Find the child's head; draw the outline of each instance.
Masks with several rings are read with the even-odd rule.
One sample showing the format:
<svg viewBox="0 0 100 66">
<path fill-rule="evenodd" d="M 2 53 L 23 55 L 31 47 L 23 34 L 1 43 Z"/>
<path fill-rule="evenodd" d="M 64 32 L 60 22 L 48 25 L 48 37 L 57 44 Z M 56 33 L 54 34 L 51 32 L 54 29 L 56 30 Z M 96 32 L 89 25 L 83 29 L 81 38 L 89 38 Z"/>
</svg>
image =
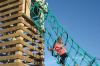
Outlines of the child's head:
<svg viewBox="0 0 100 66">
<path fill-rule="evenodd" d="M 57 39 L 58 43 L 63 43 L 62 38 L 58 37 L 60 38 Z"/>
</svg>

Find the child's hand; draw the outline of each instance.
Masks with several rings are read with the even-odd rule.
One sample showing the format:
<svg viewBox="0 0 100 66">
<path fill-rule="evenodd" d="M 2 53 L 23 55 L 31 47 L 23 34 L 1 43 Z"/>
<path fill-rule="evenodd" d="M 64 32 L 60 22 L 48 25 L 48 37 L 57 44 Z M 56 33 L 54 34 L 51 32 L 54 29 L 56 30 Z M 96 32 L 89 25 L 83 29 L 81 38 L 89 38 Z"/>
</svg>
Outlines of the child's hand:
<svg viewBox="0 0 100 66">
<path fill-rule="evenodd" d="M 52 48 L 49 48 L 49 51 L 52 51 Z"/>
</svg>

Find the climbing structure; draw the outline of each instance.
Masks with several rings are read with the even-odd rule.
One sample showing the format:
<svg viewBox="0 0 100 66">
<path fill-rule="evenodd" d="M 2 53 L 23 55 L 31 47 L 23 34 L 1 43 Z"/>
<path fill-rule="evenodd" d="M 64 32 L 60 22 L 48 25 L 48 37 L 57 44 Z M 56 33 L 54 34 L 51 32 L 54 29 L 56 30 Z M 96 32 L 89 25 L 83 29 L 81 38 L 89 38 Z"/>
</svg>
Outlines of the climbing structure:
<svg viewBox="0 0 100 66">
<path fill-rule="evenodd" d="M 47 48 L 52 48 L 52 50 L 54 50 L 53 47 L 54 42 L 57 41 L 58 37 L 61 37 L 63 39 L 63 43 L 66 44 L 66 47 L 68 51 L 68 58 L 66 58 L 66 60 L 65 65 L 68 66 L 99 66 L 97 62 L 95 57 L 94 57 L 89 54 L 78 45 L 74 40 L 63 27 L 64 26 L 61 26 L 57 19 L 55 17 L 51 12 L 49 8 L 46 6 L 48 6 L 47 3 L 43 3 L 42 1 L 38 1 L 36 2 L 32 3 L 34 2 L 31 3 L 35 5 L 31 6 L 31 17 L 32 19 L 35 23 L 37 28 L 40 32 L 42 36 L 43 36 L 45 40 L 45 44 L 47 45 Z M 61 65 L 59 61 L 60 57 L 57 53 L 57 52 L 54 51 L 52 52 L 53 56 L 59 65 Z M 41 13 L 43 13 L 44 18 L 41 18 Z M 44 29 L 46 31 L 45 36 L 43 33 Z M 41 28 L 41 26 L 43 26 L 46 28 Z M 40 21 L 41 19 L 41 23 Z"/>
<path fill-rule="evenodd" d="M 40 33 L 36 27 L 34 26 L 36 26 L 33 20 L 31 20 L 30 15 L 30 10 L 29 6 L 30 8 L 29 2 L 31 2 L 31 0 L 25 1 L 27 0 L 0 0 L 0 66 L 44 66 L 44 41 Z"/>
<path fill-rule="evenodd" d="M 60 37 L 63 39 L 63 43 L 66 44 L 66 47 L 68 51 L 68 58 L 66 58 L 65 66 L 73 66 L 77 65 L 84 66 L 99 66 L 96 60 L 96 58 L 87 53 L 87 52 L 80 47 L 68 33 L 60 24 L 53 14 L 51 12 L 49 8 L 48 9 L 48 4 L 41 0 L 0 0 L 0 66 L 44 66 L 44 40 L 47 47 L 48 48 L 52 48 L 52 50 L 54 50 L 53 48 L 55 40 L 57 42 L 58 37 Z M 59 65 L 61 65 L 59 60 L 60 58 L 56 51 L 52 51 L 52 55 L 55 59 Z"/>
</svg>

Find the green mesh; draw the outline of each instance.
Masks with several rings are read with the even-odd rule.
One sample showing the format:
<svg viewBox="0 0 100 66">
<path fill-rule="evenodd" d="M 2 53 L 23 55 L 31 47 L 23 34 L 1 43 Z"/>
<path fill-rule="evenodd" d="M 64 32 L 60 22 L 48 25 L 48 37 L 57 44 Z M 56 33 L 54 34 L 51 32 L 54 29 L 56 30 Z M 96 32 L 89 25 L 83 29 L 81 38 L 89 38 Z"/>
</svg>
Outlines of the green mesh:
<svg viewBox="0 0 100 66">
<path fill-rule="evenodd" d="M 80 47 L 68 33 L 58 21 L 55 17 L 51 12 L 49 8 L 45 6 L 47 6 L 47 4 L 45 3 L 40 2 L 42 1 L 37 1 L 33 3 L 33 6 L 31 6 L 31 19 L 36 23 L 36 27 L 39 31 L 41 35 L 44 39 L 45 40 L 45 44 L 46 44 L 48 49 L 51 48 L 53 49 L 51 50 L 54 50 L 53 47 L 54 42 L 57 41 L 57 38 L 60 37 L 63 39 L 63 43 L 67 45 L 65 46 L 68 52 L 68 54 L 67 52 L 68 56 L 65 60 L 65 65 L 68 66 L 73 66 L 77 65 L 84 66 L 99 66 L 97 62 L 95 57 L 92 56 Z M 53 56 L 59 65 L 61 66 L 60 61 L 60 57 L 55 50 L 53 53 Z M 46 32 L 44 36 L 43 30 L 47 31 Z M 42 12 L 44 15 L 44 17 L 41 17 Z M 41 28 L 41 26 L 43 26 L 46 28 Z"/>
</svg>

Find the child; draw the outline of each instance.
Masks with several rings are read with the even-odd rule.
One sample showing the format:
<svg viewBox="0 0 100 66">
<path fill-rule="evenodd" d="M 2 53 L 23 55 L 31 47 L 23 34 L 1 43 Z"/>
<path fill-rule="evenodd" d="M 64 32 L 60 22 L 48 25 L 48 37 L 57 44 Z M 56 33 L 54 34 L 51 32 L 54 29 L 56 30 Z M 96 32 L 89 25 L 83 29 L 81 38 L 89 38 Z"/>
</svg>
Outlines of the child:
<svg viewBox="0 0 100 66">
<path fill-rule="evenodd" d="M 59 38 L 57 39 L 58 43 L 54 46 L 54 50 L 58 51 L 57 52 L 57 54 L 59 54 L 61 58 L 60 61 L 61 62 L 63 66 L 65 66 L 64 62 L 65 64 L 65 58 L 68 57 L 67 53 L 66 55 L 67 51 L 64 44 L 63 43 L 62 38 Z M 49 48 L 50 51 L 52 51 L 52 48 Z"/>
</svg>

